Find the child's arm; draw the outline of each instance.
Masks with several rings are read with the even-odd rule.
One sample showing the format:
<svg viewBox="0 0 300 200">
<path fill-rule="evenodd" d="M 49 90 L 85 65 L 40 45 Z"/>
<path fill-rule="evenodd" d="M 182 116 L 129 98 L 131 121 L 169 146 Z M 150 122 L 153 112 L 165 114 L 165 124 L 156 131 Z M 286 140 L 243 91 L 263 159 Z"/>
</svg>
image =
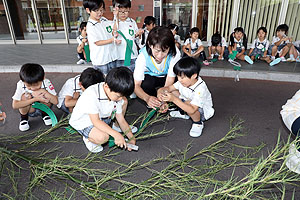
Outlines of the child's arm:
<svg viewBox="0 0 300 200">
<path fill-rule="evenodd" d="M 254 49 L 252 47 L 249 51 L 248 56 L 250 56 Z"/>
<path fill-rule="evenodd" d="M 28 92 L 28 97 L 26 97 L 26 100 L 17 100 L 13 99 L 12 105 L 13 109 L 16 109 L 23 108 L 32 104 L 37 101 L 44 103 L 48 103 L 49 101 L 49 100 L 45 98 L 42 94 L 35 97 L 34 97 L 30 94 Z"/>
<path fill-rule="evenodd" d="M 223 46 L 222 45 L 221 50 L 219 57 L 222 58 L 223 58 L 224 53 L 225 49 L 225 46 Z"/>
<path fill-rule="evenodd" d="M 66 96 L 65 99 L 65 106 L 68 107 L 74 107 L 76 104 L 80 94 L 79 92 L 74 92 L 73 96 Z"/>
<path fill-rule="evenodd" d="M 182 49 L 184 53 L 188 55 L 190 58 L 192 56 L 190 52 L 190 45 L 189 44 L 187 45 L 183 45 Z"/>
<path fill-rule="evenodd" d="M 171 93 L 167 93 L 169 92 L 165 93 L 165 95 L 163 95 L 162 99 L 164 100 L 162 101 L 167 101 L 172 102 L 180 108 L 186 112 L 190 115 L 194 114 L 198 109 L 198 106 L 191 104 L 190 105 L 190 101 L 186 101 L 184 102 L 180 99 Z"/>
<path fill-rule="evenodd" d="M 208 52 L 209 58 L 211 56 L 212 52 L 212 47 L 210 46 L 208 46 L 208 50 L 209 54 Z"/>
<path fill-rule="evenodd" d="M 39 89 L 39 90 L 33 92 L 32 95 L 33 97 L 42 95 L 44 98 L 48 100 L 47 104 L 48 103 L 53 103 L 51 104 L 57 105 L 58 103 L 58 97 L 56 95 L 50 94 L 47 90 L 43 89 Z"/>
<path fill-rule="evenodd" d="M 117 113 L 116 116 L 117 121 L 120 127 L 123 132 L 124 133 L 125 133 L 127 137 L 130 141 L 129 142 L 130 144 L 134 144 L 134 145 L 136 144 L 136 140 L 130 128 L 130 127 L 124 117 L 122 113 Z M 128 148 L 129 152 L 130 151 L 132 150 Z"/>
<path fill-rule="evenodd" d="M 115 42 L 114 41 L 118 44 L 122 43 L 121 42 L 121 40 L 118 40 L 113 37 L 112 38 L 105 40 L 100 40 L 95 42 L 96 45 L 99 46 L 110 44 Z"/>
<path fill-rule="evenodd" d="M 238 57 L 242 55 L 244 55 L 245 49 L 246 48 L 242 49 L 242 51 L 235 56 Z"/>
<path fill-rule="evenodd" d="M 198 56 L 200 53 L 201 52 L 204 50 L 204 46 L 202 45 L 200 45 L 197 50 L 193 55 L 194 56 Z"/>
<path fill-rule="evenodd" d="M 94 127 L 101 131 L 106 133 L 107 134 L 113 137 L 115 141 L 114 141 L 116 145 L 122 148 L 124 147 L 126 148 L 127 146 L 124 137 L 118 132 L 114 130 L 108 125 L 99 118 L 99 114 L 98 113 L 96 114 L 89 114 L 89 116 Z"/>
<path fill-rule="evenodd" d="M 160 101 L 162 101 L 163 96 L 166 92 L 170 93 L 176 90 L 177 89 L 173 86 L 175 85 L 169 85 L 171 86 L 166 86 L 158 89 L 157 94 L 157 96 Z"/>
</svg>

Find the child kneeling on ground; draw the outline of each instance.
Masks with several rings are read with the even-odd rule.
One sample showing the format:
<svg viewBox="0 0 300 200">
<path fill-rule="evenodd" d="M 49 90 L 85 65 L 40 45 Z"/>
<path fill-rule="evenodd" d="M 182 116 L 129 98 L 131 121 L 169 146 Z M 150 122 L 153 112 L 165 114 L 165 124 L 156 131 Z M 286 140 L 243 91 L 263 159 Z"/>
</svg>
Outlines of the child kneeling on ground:
<svg viewBox="0 0 300 200">
<path fill-rule="evenodd" d="M 134 89 L 134 82 L 132 73 L 128 68 L 122 67 L 118 68 L 114 68 L 108 73 L 104 82 L 93 85 L 87 88 L 82 94 L 73 110 L 69 123 L 75 129 L 83 136 L 83 140 L 87 148 L 94 153 L 102 151 L 103 147 L 100 145 L 107 142 L 110 136 L 112 136 L 116 145 L 122 148 L 127 148 L 127 146 L 124 137 L 118 132 L 112 129 L 109 124 L 115 117 L 122 130 L 130 141 L 128 142 L 135 145 L 136 141 L 131 130 L 122 113 L 125 105 L 124 101 L 124 97 L 133 93 Z M 128 148 L 129 151 L 132 150 Z"/>
<path fill-rule="evenodd" d="M 21 68 L 19 75 L 21 80 L 17 83 L 17 87 L 14 95 L 12 105 L 13 109 L 18 109 L 21 116 L 21 120 L 19 126 L 19 131 L 25 131 L 29 130 L 30 126 L 29 127 L 28 116 L 33 117 L 42 116 L 43 122 L 44 120 L 45 125 L 52 125 L 51 118 L 44 112 L 38 109 L 33 108 L 32 105 L 35 102 L 40 102 L 46 105 L 51 108 L 52 105 L 58 103 L 58 99 L 54 87 L 49 79 L 45 79 L 45 75 L 44 70 L 41 65 L 37 64 L 29 63 L 28 64 L 24 64 Z"/>
<path fill-rule="evenodd" d="M 204 122 L 213 116 L 214 112 L 213 104 L 211 94 L 208 89 L 205 82 L 201 78 L 199 75 L 200 69 L 201 67 L 199 63 L 196 59 L 189 57 L 185 57 L 180 60 L 177 63 L 174 67 L 174 73 L 177 75 L 178 81 L 172 85 L 167 87 L 160 88 L 158 91 L 158 99 L 162 101 L 168 102 L 172 102 L 179 107 L 182 111 L 173 111 L 169 113 L 173 117 L 188 119 L 191 117 L 193 121 L 192 127 L 189 133 L 191 137 L 199 137 L 201 134 L 204 127 Z M 180 113 L 183 111 L 189 115 L 182 114 Z"/>
</svg>

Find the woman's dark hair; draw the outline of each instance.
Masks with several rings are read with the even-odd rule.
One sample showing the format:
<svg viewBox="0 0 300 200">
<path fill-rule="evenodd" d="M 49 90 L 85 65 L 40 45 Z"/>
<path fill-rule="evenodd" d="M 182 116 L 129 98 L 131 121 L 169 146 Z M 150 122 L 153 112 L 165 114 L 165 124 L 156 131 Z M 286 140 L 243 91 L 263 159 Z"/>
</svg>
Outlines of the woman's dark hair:
<svg viewBox="0 0 300 200">
<path fill-rule="evenodd" d="M 110 70 L 106 77 L 105 81 L 110 89 L 110 90 L 114 92 L 119 93 L 123 96 L 128 96 L 132 94 L 134 90 L 134 84 L 133 73 L 126 67 L 117 67 L 119 68 L 114 68 Z"/>
<path fill-rule="evenodd" d="M 261 27 L 257 30 L 257 34 L 258 34 L 260 30 L 261 30 L 267 34 L 267 31 L 266 27 Z"/>
<path fill-rule="evenodd" d="M 142 28 L 144 29 L 146 26 L 147 25 L 155 24 L 156 22 L 156 18 L 152 16 L 146 16 L 144 20 L 144 23 Z M 145 33 L 143 33 L 142 36 L 141 45 L 144 45 L 145 43 Z"/>
<path fill-rule="evenodd" d="M 90 67 L 88 68 L 86 68 L 81 74 L 79 80 L 84 88 L 86 89 L 90 86 L 101 82 L 104 82 L 105 79 L 103 74 L 102 72 Z"/>
<path fill-rule="evenodd" d="M 233 34 L 237 32 L 242 32 L 243 34 L 243 45 L 245 48 L 246 50 L 247 48 L 247 44 L 248 40 L 247 42 L 247 37 L 245 33 L 243 28 L 241 27 L 237 27 L 235 28 L 233 33 L 231 33 L 230 38 L 229 46 L 234 46 L 234 38 Z"/>
<path fill-rule="evenodd" d="M 115 5 L 118 4 L 118 7 L 121 8 L 131 8 L 131 1 L 129 0 L 113 0 L 112 5 L 113 3 L 113 7 L 117 6 Z"/>
<path fill-rule="evenodd" d="M 170 24 L 168 27 L 171 31 L 175 29 L 175 30 L 177 33 L 179 29 L 178 25 L 174 24 Z"/>
<path fill-rule="evenodd" d="M 178 76 L 179 76 L 183 75 L 189 77 L 187 78 L 191 78 L 194 74 L 200 75 L 199 74 L 201 67 L 200 63 L 195 58 L 189 57 L 188 56 L 180 59 L 175 65 L 173 69 L 173 72 Z"/>
<path fill-rule="evenodd" d="M 213 46 L 217 46 L 222 42 L 222 38 L 220 33 L 216 32 L 218 33 L 213 34 L 211 38 L 212 47 Z"/>
<path fill-rule="evenodd" d="M 83 5 L 86 10 L 87 7 L 90 11 L 94 11 L 102 7 L 103 7 L 104 10 L 105 8 L 105 4 L 104 0 L 84 0 L 83 3 Z"/>
<path fill-rule="evenodd" d="M 19 75 L 21 80 L 26 83 L 31 84 L 38 83 L 36 82 L 42 81 L 44 80 L 44 76 L 45 76 L 44 70 L 42 66 L 38 64 L 32 63 L 27 63 L 22 66 Z"/>
<path fill-rule="evenodd" d="M 170 55 L 175 56 L 176 54 L 176 49 L 174 37 L 171 31 L 166 27 L 157 26 L 152 29 L 149 34 L 146 43 L 146 47 L 147 53 L 151 56 L 153 56 L 152 53 L 150 46 L 154 46 L 153 47 L 157 45 L 160 46 L 163 51 L 167 50 L 169 47 L 169 54 L 172 54 Z"/>
</svg>

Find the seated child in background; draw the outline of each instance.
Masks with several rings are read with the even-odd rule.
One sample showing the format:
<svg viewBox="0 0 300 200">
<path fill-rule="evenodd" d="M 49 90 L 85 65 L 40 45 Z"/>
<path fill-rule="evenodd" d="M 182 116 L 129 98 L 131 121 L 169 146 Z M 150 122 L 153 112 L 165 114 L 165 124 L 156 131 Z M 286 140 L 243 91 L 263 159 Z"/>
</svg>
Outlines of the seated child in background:
<svg viewBox="0 0 300 200">
<path fill-rule="evenodd" d="M 258 59 L 266 61 L 271 66 L 272 66 L 279 63 L 281 60 L 282 59 L 278 58 L 272 61 L 269 56 L 267 56 L 268 49 L 270 44 L 268 40 L 266 38 L 267 34 L 267 30 L 266 27 L 260 27 L 257 31 L 257 37 L 253 42 L 251 46 L 250 50 L 248 54 L 253 61 L 256 59 Z"/>
<path fill-rule="evenodd" d="M 295 55 L 294 56 L 295 59 L 296 57 L 296 62 L 300 62 L 300 40 L 292 42 L 294 47 L 294 48 L 291 49 L 291 54 Z"/>
<path fill-rule="evenodd" d="M 180 60 L 177 63 L 174 67 L 174 73 L 177 75 L 178 81 L 172 85 L 167 87 L 160 88 L 158 91 L 158 98 L 162 101 L 168 102 L 172 102 L 180 108 L 180 109 L 188 114 L 188 116 L 179 112 L 181 111 L 174 111 L 170 112 L 170 116 L 187 119 L 191 117 L 193 122 L 192 127 L 189 133 L 191 137 L 199 137 L 201 134 L 204 127 L 204 121 L 212 117 L 214 113 L 213 104 L 211 94 L 208 89 L 205 82 L 201 78 L 199 75 L 200 69 L 201 68 L 200 64 L 196 59 L 189 57 L 185 57 Z"/>
<path fill-rule="evenodd" d="M 273 59 L 274 61 L 276 57 L 278 57 L 282 59 L 280 60 L 284 62 L 288 60 L 286 60 L 285 56 L 289 51 L 292 46 L 293 46 L 291 42 L 292 40 L 292 38 L 291 37 L 287 37 L 287 35 L 289 27 L 285 24 L 280 24 L 276 29 L 276 36 L 273 36 L 273 38 L 271 46 L 269 48 L 268 52 L 271 56 L 272 61 Z M 292 54 L 290 55 L 291 61 L 295 61 L 294 55 Z"/>
<path fill-rule="evenodd" d="M 87 46 L 88 44 L 88 42 L 86 30 L 87 22 L 81 22 L 80 27 L 80 33 L 81 33 L 76 39 L 78 43 L 77 50 L 78 57 L 80 58 L 77 64 L 86 64 L 86 56 L 84 48 L 86 44 Z"/>
<path fill-rule="evenodd" d="M 59 93 L 58 98 L 58 102 L 59 102 L 57 106 L 59 108 L 68 114 L 72 112 L 74 107 L 76 104 L 78 99 L 84 90 L 88 88 L 88 87 L 97 83 L 104 82 L 104 77 L 103 73 L 95 69 L 91 68 L 86 68 L 81 74 L 67 80 Z"/>
<path fill-rule="evenodd" d="M 120 147 L 126 147 L 126 143 L 124 137 L 118 132 L 112 129 L 109 125 L 112 119 L 116 118 L 122 130 L 130 140 L 129 143 L 133 144 L 137 143 L 129 126 L 124 117 L 123 113 L 124 105 L 124 98 L 122 97 L 128 96 L 134 92 L 134 82 L 132 73 L 127 67 L 120 67 L 118 68 L 113 68 L 108 74 L 104 82 L 93 85 L 87 88 L 82 94 L 73 110 L 69 123 L 75 129 L 83 136 L 83 140 L 86 146 L 90 151 L 95 153 L 103 150 L 102 144 L 106 143 L 111 135 L 112 136 L 116 145 Z"/>
<path fill-rule="evenodd" d="M 35 102 L 40 102 L 46 105 L 51 108 L 52 104 L 57 105 L 58 101 L 54 87 L 49 79 L 45 79 L 45 75 L 44 70 L 40 64 L 27 63 L 22 66 L 19 75 L 21 80 L 17 83 L 17 87 L 15 93 L 13 97 L 12 107 L 19 110 L 21 116 L 21 120 L 19 126 L 19 131 L 27 131 L 30 127 L 28 121 L 28 116 L 33 117 L 42 116 L 43 122 L 44 120 L 45 125 L 52 125 L 52 122 L 49 116 L 44 112 L 38 109 L 32 108 L 32 104 Z"/>
<path fill-rule="evenodd" d="M 245 55 L 245 51 L 247 50 L 247 38 L 242 27 L 239 27 L 235 28 L 233 33 L 230 36 L 230 40 L 228 50 L 229 50 L 229 54 L 232 54 L 233 51 L 237 51 L 238 52 L 236 56 L 236 58 L 240 60 L 244 60 L 248 62 L 249 64 L 253 64 L 253 62 L 249 56 Z"/>
<path fill-rule="evenodd" d="M 214 57 L 217 57 L 219 61 L 220 60 L 228 59 L 228 50 L 225 38 L 223 37 L 218 32 L 214 34 L 213 34 L 210 40 L 208 40 L 208 47 L 209 55 L 210 55 L 209 59 L 214 59 Z"/>
<path fill-rule="evenodd" d="M 149 33 L 156 25 L 156 18 L 152 16 L 146 16 L 144 20 L 144 23 L 142 29 L 143 27 L 144 31 L 140 38 L 139 42 L 137 43 L 140 45 L 138 45 L 141 50 L 146 44 L 146 41 Z"/>
<path fill-rule="evenodd" d="M 204 50 L 204 46 L 203 46 L 201 41 L 199 38 L 199 28 L 195 27 L 194 27 L 190 30 L 189 35 L 185 41 L 185 42 L 182 49 L 185 55 L 184 56 L 186 55 L 190 57 L 199 58 L 199 57 L 203 60 L 203 64 L 205 65 L 209 65 L 209 63 L 207 60 Z"/>
<path fill-rule="evenodd" d="M 180 49 L 181 45 L 181 40 L 179 35 L 177 35 L 179 28 L 176 24 L 170 24 L 168 27 L 172 32 L 174 36 L 175 42 L 177 48 Z"/>
</svg>

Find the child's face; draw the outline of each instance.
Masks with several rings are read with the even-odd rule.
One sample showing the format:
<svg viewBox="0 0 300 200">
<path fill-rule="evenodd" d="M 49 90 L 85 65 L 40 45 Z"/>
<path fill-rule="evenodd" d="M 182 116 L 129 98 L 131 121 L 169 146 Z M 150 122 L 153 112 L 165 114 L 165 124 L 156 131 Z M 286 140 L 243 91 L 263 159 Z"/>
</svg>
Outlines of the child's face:
<svg viewBox="0 0 300 200">
<path fill-rule="evenodd" d="M 107 93 L 108 98 L 112 101 L 118 101 L 122 100 L 123 97 L 120 93 L 114 92 L 110 90 L 111 91 Z"/>
<path fill-rule="evenodd" d="M 129 16 L 130 8 L 119 8 L 119 18 L 121 21 L 125 21 L 128 17 Z"/>
<path fill-rule="evenodd" d="M 266 36 L 266 34 L 263 30 L 259 30 L 258 34 L 257 34 L 259 39 L 262 40 L 264 40 Z"/>
<path fill-rule="evenodd" d="M 163 51 L 159 45 L 155 45 L 157 46 L 150 46 L 152 53 L 153 56 L 155 60 L 159 63 L 161 63 L 164 58 L 167 57 L 167 56 L 169 52 L 169 48 L 164 51 Z"/>
<path fill-rule="evenodd" d="M 146 25 L 147 30 L 150 31 L 157 25 L 154 23 L 149 24 L 151 25 Z"/>
<path fill-rule="evenodd" d="M 277 31 L 276 33 L 277 37 L 281 38 L 281 37 L 285 36 L 285 31 Z"/>
<path fill-rule="evenodd" d="M 235 31 L 234 36 L 238 41 L 242 39 L 244 34 L 242 33 L 244 32 L 236 32 Z"/>
<path fill-rule="evenodd" d="M 192 77 L 190 78 L 183 74 L 179 75 L 181 76 L 177 75 L 177 77 L 179 82 L 185 87 L 189 87 L 193 85 L 196 78 L 197 78 L 197 74 L 192 75 Z"/>
<path fill-rule="evenodd" d="M 34 91 L 35 91 L 40 89 L 42 85 L 42 81 L 37 81 L 39 82 L 31 84 L 24 82 L 25 87 L 29 90 Z"/>
<path fill-rule="evenodd" d="M 197 40 L 199 36 L 199 33 L 198 32 L 194 32 L 191 34 L 191 38 L 194 40 Z"/>
<path fill-rule="evenodd" d="M 99 9 L 92 11 L 91 11 L 87 8 L 86 10 L 89 15 L 90 13 L 90 18 L 93 20 L 98 21 L 100 20 L 104 12 L 103 6 L 102 5 Z"/>
</svg>

